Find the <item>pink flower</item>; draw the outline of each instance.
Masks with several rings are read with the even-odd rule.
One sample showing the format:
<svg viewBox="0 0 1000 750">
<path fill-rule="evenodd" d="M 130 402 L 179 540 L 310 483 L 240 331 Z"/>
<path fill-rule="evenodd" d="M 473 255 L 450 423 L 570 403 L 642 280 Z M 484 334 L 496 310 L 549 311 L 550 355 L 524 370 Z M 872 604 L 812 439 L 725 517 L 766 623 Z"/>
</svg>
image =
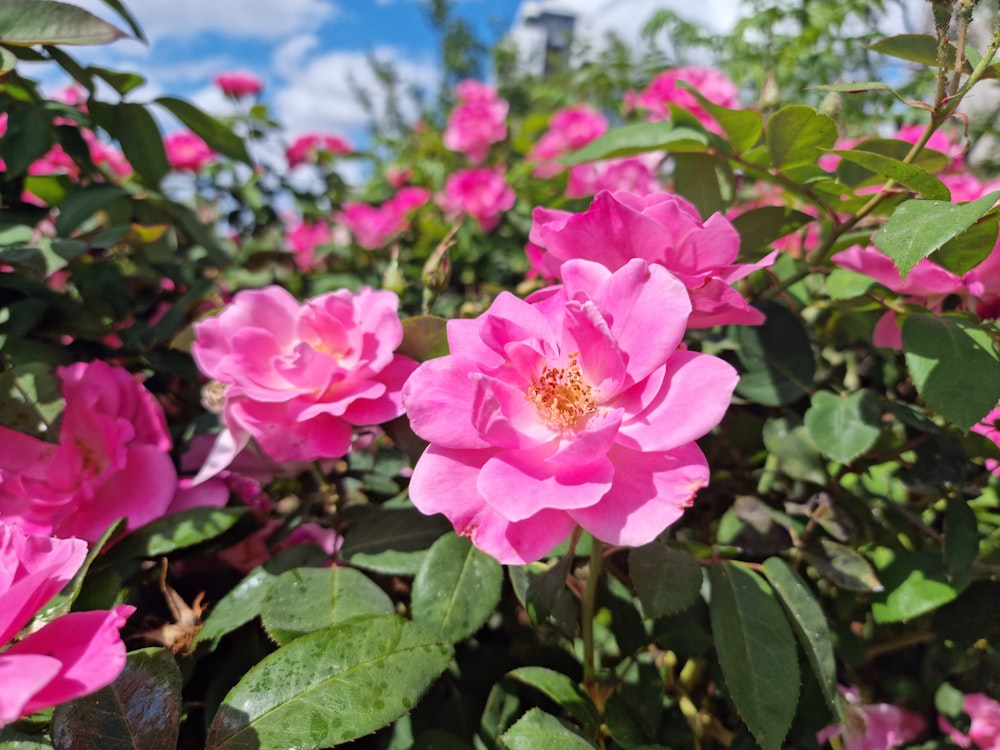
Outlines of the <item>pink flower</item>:
<svg viewBox="0 0 1000 750">
<path fill-rule="evenodd" d="M 344 205 L 337 218 L 350 231 L 358 245 L 369 250 L 380 249 L 409 226 L 410 214 L 429 200 L 430 192 L 424 188 L 414 187 L 405 187 L 379 207 L 364 203 L 350 202 Z"/>
<path fill-rule="evenodd" d="M 1000 704 L 984 693 L 966 694 L 963 704 L 963 711 L 972 720 L 967 735 L 960 732 L 942 715 L 938 719 L 941 730 L 946 733 L 955 744 L 962 748 L 970 748 L 973 742 L 981 750 L 1000 750 Z"/>
<path fill-rule="evenodd" d="M 293 168 L 301 164 L 310 163 L 317 163 L 334 156 L 346 155 L 353 152 L 353 146 L 345 139 L 335 135 L 309 133 L 298 136 L 287 149 L 285 153 L 289 168 Z"/>
<path fill-rule="evenodd" d="M 271 286 L 263 289 L 239 291 L 221 314 L 196 324 L 192 353 L 201 371 L 224 387 L 222 416 L 225 428 L 195 482 L 218 474 L 253 437 L 263 452 L 277 461 L 342 457 L 350 449 L 354 425 L 370 425 L 389 421 L 402 413 L 400 392 L 403 382 L 416 365 L 411 359 L 394 353 L 404 334 L 397 312 L 398 299 L 394 293 L 364 288 L 356 293 L 344 290 L 327 293 L 301 303 L 281 287 Z"/>
<path fill-rule="evenodd" d="M 171 441 L 161 407 L 136 377 L 125 370 L 98 361 L 58 368 L 65 403 L 58 443 L 49 442 L 0 426 L 4 451 L 0 452 L 0 517 L 33 532 L 96 541 L 115 520 L 124 517 L 130 530 L 163 516 L 174 495 L 177 482 L 176 471 L 170 456 Z"/>
<path fill-rule="evenodd" d="M 233 71 L 216 75 L 213 82 L 220 88 L 225 95 L 235 98 L 257 95 L 263 88 L 263 81 L 254 74 L 247 71 Z"/>
<path fill-rule="evenodd" d="M 629 91 L 626 96 L 626 106 L 630 108 L 641 108 L 649 111 L 648 119 L 654 121 L 670 119 L 670 104 L 681 107 L 689 111 L 708 129 L 714 132 L 720 132 L 719 126 L 690 92 L 678 86 L 678 82 L 687 83 L 712 102 L 728 108 L 738 107 L 737 87 L 721 72 L 712 68 L 680 67 L 662 73 L 655 77 L 645 89 L 637 94 Z"/>
<path fill-rule="evenodd" d="M 539 559 L 567 537 L 576 525 L 614 545 L 639 545 L 649 542 L 680 517 L 710 477 L 706 460 L 694 441 L 719 424 L 738 378 L 732 367 L 719 358 L 680 349 L 691 304 L 682 284 L 662 267 L 635 258 L 613 272 L 597 263 L 573 259 L 562 266 L 563 286 L 545 288 L 524 301 L 504 291 L 479 318 L 447 321 L 450 355 L 423 363 L 405 384 L 403 399 L 413 430 L 431 444 L 414 467 L 409 494 L 422 513 L 445 513 L 458 532 L 502 563 L 520 564 Z"/>
<path fill-rule="evenodd" d="M 27 534 L 20 528 L 0 521 L 0 646 L 10 644 L 0 655 L 0 727 L 40 710 L 93 692 L 111 683 L 125 666 L 126 650 L 118 632 L 135 607 L 121 605 L 110 611 L 76 612 L 63 615 L 16 642 L 11 641 L 41 607 L 67 584 L 82 564 L 87 553 L 86 543 L 78 539 L 61 539 Z"/>
<path fill-rule="evenodd" d="M 925 729 L 925 723 L 922 717 L 910 711 L 885 703 L 863 705 L 858 689 L 840 687 L 840 693 L 847 702 L 846 709 L 847 720 L 845 725 L 830 725 L 817 734 L 817 742 L 824 743 L 834 736 L 838 736 L 842 739 L 844 750 L 891 750 L 915 739 Z"/>
<path fill-rule="evenodd" d="M 643 196 L 662 191 L 662 187 L 655 173 L 662 159 L 662 155 L 653 152 L 630 157 L 624 157 L 577 165 L 570 168 L 565 196 L 573 198 L 593 196 L 602 191 L 613 191 L 623 190 L 634 194 Z"/>
<path fill-rule="evenodd" d="M 506 118 L 508 111 L 508 103 L 497 96 L 495 89 L 476 80 L 469 79 L 461 82 L 457 85 L 458 104 L 449 115 L 443 138 L 444 146 L 450 150 L 465 153 L 471 162 L 478 164 L 484 160 L 491 144 L 503 141 L 507 134 Z"/>
<path fill-rule="evenodd" d="M 175 170 L 183 171 L 198 172 L 208 163 L 214 159 L 216 154 L 201 138 L 189 131 L 179 131 L 165 137 L 164 142 L 168 161 Z"/>
<path fill-rule="evenodd" d="M 1000 447 L 1000 404 L 998 407 L 994 409 L 979 422 L 971 427 L 971 431 L 983 435 Z M 1000 462 L 994 459 L 987 459 L 986 466 L 990 471 L 996 475 L 1000 476 Z"/>
<path fill-rule="evenodd" d="M 527 160 L 538 163 L 533 172 L 534 176 L 543 178 L 553 176 L 563 171 L 563 167 L 554 161 L 559 158 L 581 148 L 602 135 L 608 130 L 608 124 L 605 117 L 584 105 L 560 109 L 551 118 L 548 131 L 537 141 L 526 156 Z"/>
<path fill-rule="evenodd" d="M 514 192 L 505 181 L 502 172 L 489 168 L 476 168 L 472 169 L 459 170 L 449 175 L 445 183 L 444 192 L 440 199 L 441 207 L 449 217 L 457 217 L 463 213 L 473 217 L 484 232 L 490 232 L 499 222 L 502 213 L 513 207 L 516 197 Z"/>
<path fill-rule="evenodd" d="M 760 324 L 764 318 L 729 284 L 774 261 L 775 252 L 753 265 L 735 263 L 739 248 L 739 236 L 732 224 L 720 214 L 715 214 L 703 223 L 695 207 L 679 196 L 667 193 L 655 193 L 643 197 L 622 191 L 606 192 L 598 193 L 587 211 L 578 214 L 539 207 L 534 210 L 530 241 L 543 250 L 538 271 L 545 276 L 557 279 L 561 263 L 575 257 L 596 261 L 615 271 L 633 258 L 664 266 L 685 285 L 690 295 L 693 308 L 688 325 L 693 328 L 730 324 Z"/>
<path fill-rule="evenodd" d="M 982 320 L 991 320 L 1000 317 L 1000 250 L 996 246 L 990 256 L 977 266 L 960 277 L 927 258 L 920 260 L 909 272 L 904 283 L 894 262 L 882 252 L 872 247 L 853 246 L 831 257 L 833 261 L 840 266 L 871 277 L 908 301 L 926 307 L 935 312 L 940 312 L 947 297 L 954 296 L 959 299 L 959 309 L 975 312 Z M 873 342 L 876 346 L 900 349 L 902 345 L 901 331 L 896 321 L 896 315 L 888 310 L 878 322 L 873 333 Z"/>
<path fill-rule="evenodd" d="M 303 272 L 311 270 L 318 265 L 317 261 L 314 257 L 314 252 L 317 247 L 332 241 L 333 236 L 330 226 L 324 221 L 297 221 L 289 226 L 286 232 L 286 242 L 295 257 L 296 266 Z"/>
</svg>

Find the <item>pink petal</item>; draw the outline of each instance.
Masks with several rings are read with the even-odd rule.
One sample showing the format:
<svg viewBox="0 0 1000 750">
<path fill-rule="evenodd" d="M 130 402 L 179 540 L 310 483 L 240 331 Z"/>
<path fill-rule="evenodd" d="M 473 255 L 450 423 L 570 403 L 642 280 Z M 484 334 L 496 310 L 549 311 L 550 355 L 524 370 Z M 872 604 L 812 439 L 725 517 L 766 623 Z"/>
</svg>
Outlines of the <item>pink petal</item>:
<svg viewBox="0 0 1000 750">
<path fill-rule="evenodd" d="M 623 407 L 628 415 L 622 425 L 617 443 L 632 450 L 648 452 L 671 450 L 705 435 L 720 423 L 730 404 L 731 396 L 739 379 L 738 374 L 732 366 L 717 357 L 688 351 L 678 351 L 669 360 L 660 377 L 651 377 L 643 384 L 627 392 L 614 404 Z"/>
<path fill-rule="evenodd" d="M 228 429 L 223 429 L 218 435 L 204 463 L 193 480 L 193 484 L 198 485 L 227 468 L 249 442 L 249 434 L 241 430 L 238 437 Z"/>
<path fill-rule="evenodd" d="M 609 490 L 614 471 L 608 457 L 600 456 L 588 464 L 557 464 L 547 460 L 551 451 L 547 448 L 533 451 L 504 451 L 488 459 L 483 466 L 476 485 L 479 494 L 498 514 L 511 521 L 523 521 L 545 509 L 561 510 L 587 507 L 596 504 Z"/>
<path fill-rule="evenodd" d="M 410 376 L 403 387 L 402 398 L 412 429 L 419 437 L 443 448 L 468 449 L 486 448 L 489 444 L 482 438 L 472 422 L 471 409 L 474 400 L 475 386 L 469 374 L 476 372 L 476 364 L 460 356 L 446 356 L 422 363 Z"/>
<path fill-rule="evenodd" d="M 33 697 L 60 672 L 61 664 L 58 659 L 38 654 L 29 654 L 10 656 L 0 653 L 0 684 L 4 685 L 0 693 L 0 728 L 32 712 L 26 708 Z"/>
<path fill-rule="evenodd" d="M 95 691 L 113 682 L 123 669 L 126 661 L 126 648 L 118 633 L 135 608 L 127 605 L 120 605 L 109 611 L 72 612 L 59 617 L 17 643 L 12 644 L 5 653 L 5 657 L 43 654 L 61 661 L 60 673 L 32 696 L 24 706 L 24 711 L 29 713 L 67 701 Z"/>
<path fill-rule="evenodd" d="M 697 491 L 708 484 L 709 472 L 707 462 L 697 445 L 692 443 L 668 452 L 658 453 L 641 453 L 616 446 L 608 454 L 614 465 L 614 480 L 611 488 L 597 505 L 567 511 L 569 515 L 597 538 L 615 545 L 640 546 L 653 540 L 670 525 L 680 518 L 686 508 L 690 506 Z"/>
</svg>

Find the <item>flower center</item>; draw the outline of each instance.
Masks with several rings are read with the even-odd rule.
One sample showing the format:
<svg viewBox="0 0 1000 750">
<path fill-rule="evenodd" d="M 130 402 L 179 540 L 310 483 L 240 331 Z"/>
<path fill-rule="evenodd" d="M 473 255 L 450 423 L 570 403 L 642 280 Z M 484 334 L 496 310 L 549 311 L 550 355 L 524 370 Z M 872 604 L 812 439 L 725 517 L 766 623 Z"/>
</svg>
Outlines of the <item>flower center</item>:
<svg viewBox="0 0 1000 750">
<path fill-rule="evenodd" d="M 560 429 L 572 427 L 583 417 L 597 410 L 597 402 L 592 387 L 584 382 L 577 360 L 578 352 L 570 353 L 567 365 L 563 368 L 545 367 L 540 376 L 532 381 L 525 398 L 533 403 L 538 413 L 552 425 Z"/>
</svg>

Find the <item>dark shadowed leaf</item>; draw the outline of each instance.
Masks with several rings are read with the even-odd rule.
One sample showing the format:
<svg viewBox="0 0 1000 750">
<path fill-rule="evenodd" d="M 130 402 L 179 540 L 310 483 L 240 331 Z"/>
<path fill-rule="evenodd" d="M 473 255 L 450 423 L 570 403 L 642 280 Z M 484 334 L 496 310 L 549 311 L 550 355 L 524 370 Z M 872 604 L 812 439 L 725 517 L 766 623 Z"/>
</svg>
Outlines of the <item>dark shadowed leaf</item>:
<svg viewBox="0 0 1000 750">
<path fill-rule="evenodd" d="M 730 697 L 747 726 L 763 750 L 779 750 L 791 725 L 798 701 L 800 677 L 796 654 L 795 639 L 785 613 L 771 588 L 763 578 L 744 566 L 722 561 L 710 569 L 712 630 L 718 656 Z"/>
<path fill-rule="evenodd" d="M 740 236 L 740 261 L 751 262 L 758 260 L 768 252 L 770 243 L 795 231 L 808 223 L 814 221 L 815 217 L 797 210 L 781 206 L 764 206 L 746 211 L 734 218 L 732 222 Z"/>
<path fill-rule="evenodd" d="M 59 208 L 59 213 L 55 222 L 55 227 L 59 235 L 63 237 L 69 236 L 72 232 L 96 213 L 129 194 L 120 186 L 109 184 L 93 184 L 81 187 L 72 192 Z"/>
<path fill-rule="evenodd" d="M 760 326 L 733 326 L 730 330 L 731 336 L 738 346 L 737 353 L 745 371 L 741 376 L 736 391 L 743 397 L 768 406 L 778 406 L 794 402 L 811 390 L 815 369 L 815 363 L 808 336 L 800 318 L 782 305 L 772 301 L 755 304 L 766 316 L 766 322 Z"/>
<path fill-rule="evenodd" d="M 699 595 L 703 580 L 701 567 L 694 557 L 683 551 L 658 542 L 653 543 L 631 550 L 628 558 L 629 574 L 646 618 L 654 618 L 677 613 L 687 608 Z"/>
<path fill-rule="evenodd" d="M 902 327 L 903 348 L 907 365 L 916 388 L 927 404 L 940 414 L 964 430 L 969 429 L 994 408 L 1000 399 L 1000 362 L 991 337 L 981 326 L 964 317 L 956 315 L 936 316 L 917 314 L 907 316 Z"/>
<path fill-rule="evenodd" d="M 159 97 L 154 102 L 166 109 L 188 128 L 197 135 L 211 148 L 227 157 L 252 165 L 252 160 L 247 150 L 245 142 L 228 127 L 218 120 L 185 100 L 172 97 Z"/>
<path fill-rule="evenodd" d="M 869 449 L 876 441 L 880 433 L 881 412 L 876 395 L 871 390 L 862 390 L 851 393 L 835 394 L 828 391 L 818 391 L 813 395 L 810 408 L 805 413 L 804 422 L 815 445 L 823 454 L 841 463 L 848 463 Z"/>
<path fill-rule="evenodd" d="M 819 574 L 837 586 L 850 591 L 865 592 L 878 592 L 884 590 L 870 562 L 860 553 L 849 547 L 827 539 L 821 539 L 821 549 L 813 551 L 806 550 L 805 557 L 816 569 Z"/>
<path fill-rule="evenodd" d="M 469 540 L 457 535 L 444 535 L 435 542 L 425 557 L 414 579 L 412 590 L 412 612 L 414 620 L 439 634 L 442 640 L 454 643 L 471 635 L 483 625 L 500 600 L 504 568 L 492 558 L 475 548 Z"/>
<path fill-rule="evenodd" d="M 123 671 L 111 685 L 91 694 L 56 707 L 53 716 L 51 731 L 55 747 L 63 750 L 176 750 L 181 718 L 181 673 L 169 650 L 151 648 L 130 653 Z"/>
<path fill-rule="evenodd" d="M 414 509 L 404 509 L 394 510 L 382 509 L 360 519 L 356 524 L 352 524 L 344 533 L 344 543 L 339 554 L 353 565 L 382 573 L 401 575 L 415 574 L 432 544 L 445 533 L 454 533 L 451 525 L 442 515 L 427 516 Z"/>
<path fill-rule="evenodd" d="M 582 724 L 592 729 L 600 726 L 600 718 L 591 700 L 585 695 L 577 684 L 566 675 L 551 669 L 537 666 L 527 666 L 510 671 L 507 676 L 531 686 L 542 692 Z"/>
</svg>

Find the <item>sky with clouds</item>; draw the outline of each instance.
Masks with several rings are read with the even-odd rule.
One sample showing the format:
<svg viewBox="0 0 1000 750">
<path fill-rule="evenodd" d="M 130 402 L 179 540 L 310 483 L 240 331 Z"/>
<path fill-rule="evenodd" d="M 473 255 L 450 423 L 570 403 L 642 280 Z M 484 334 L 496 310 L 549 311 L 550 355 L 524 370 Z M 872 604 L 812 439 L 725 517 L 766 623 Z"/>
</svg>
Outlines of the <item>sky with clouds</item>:
<svg viewBox="0 0 1000 750">
<path fill-rule="evenodd" d="M 83 62 L 142 73 L 149 81 L 135 98 L 151 99 L 164 94 L 186 97 L 210 112 L 224 113 L 230 105 L 211 82 L 215 74 L 235 70 L 248 70 L 265 81 L 264 99 L 291 136 L 308 131 L 331 132 L 353 139 L 364 138 L 366 115 L 352 92 L 351 81 L 366 89 L 373 90 L 368 55 L 392 62 L 404 84 L 415 84 L 433 92 L 438 79 L 437 38 L 418 0 L 124 0 L 148 36 L 148 45 L 126 39 L 104 47 L 79 48 L 73 53 Z M 742 7 L 740 0 L 548 0 L 453 0 L 456 13 L 468 21 L 487 45 L 523 25 L 524 16 L 540 9 L 574 13 L 577 17 L 576 35 L 597 43 L 611 30 L 624 38 L 637 40 L 643 23 L 659 8 L 670 8 L 720 33 L 731 27 Z M 122 26 L 104 0 L 68 0 Z"/>
<path fill-rule="evenodd" d="M 373 89 L 368 55 L 392 62 L 403 82 L 434 90 L 438 77 L 437 38 L 418 0 L 125 0 L 142 27 L 150 43 L 122 40 L 106 47 L 78 48 L 74 53 L 82 62 L 141 72 L 149 82 L 138 94 L 147 100 L 163 94 L 184 96 L 211 112 L 224 113 L 228 104 L 211 82 L 214 75 L 223 71 L 248 70 L 265 81 L 264 99 L 291 134 L 317 130 L 362 138 L 367 117 L 352 92 L 351 79 L 363 88 Z M 578 14 L 578 33 L 599 40 L 611 29 L 628 38 L 637 37 L 642 23 L 659 7 L 691 8 L 704 21 L 718 27 L 734 20 L 740 0 L 704 0 L 697 4 L 675 0 L 455 0 L 455 12 L 469 22 L 482 40 L 491 45 L 511 30 L 533 6 Z M 103 0 L 69 0 L 120 26 L 121 22 Z"/>
</svg>

